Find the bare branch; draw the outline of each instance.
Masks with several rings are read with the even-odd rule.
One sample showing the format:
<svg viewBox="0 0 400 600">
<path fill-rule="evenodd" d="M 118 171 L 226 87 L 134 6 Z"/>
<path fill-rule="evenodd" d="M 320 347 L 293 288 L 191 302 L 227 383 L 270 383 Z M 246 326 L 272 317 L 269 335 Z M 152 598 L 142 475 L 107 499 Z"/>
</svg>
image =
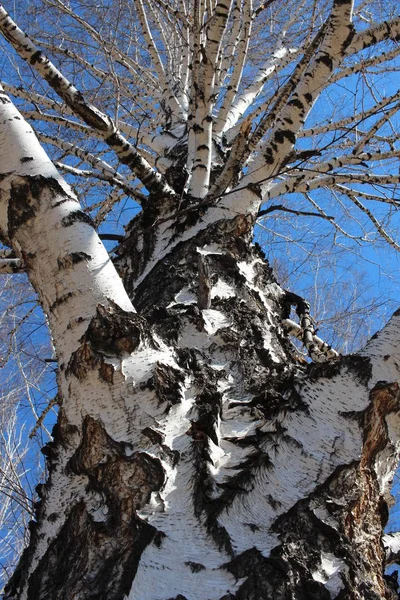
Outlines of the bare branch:
<svg viewBox="0 0 400 600">
<path fill-rule="evenodd" d="M 389 21 L 384 21 L 383 23 L 379 23 L 366 30 L 356 34 L 351 42 L 344 53 L 349 56 L 367 48 L 371 46 L 390 39 L 396 41 L 397 41 L 400 34 L 400 18 L 397 17 Z"/>
<path fill-rule="evenodd" d="M 111 119 L 85 100 L 81 92 L 76 89 L 40 51 L 17 26 L 0 5 L 0 30 L 22 58 L 30 63 L 33 67 L 49 84 L 72 110 L 88 125 L 97 130 L 105 141 L 115 152 L 121 161 L 132 169 L 145 186 L 152 194 L 171 195 L 173 191 L 159 174 L 155 172 L 141 156 L 134 146 L 127 141 L 118 130 Z"/>
<path fill-rule="evenodd" d="M 291 209 L 283 205 L 272 205 L 266 209 L 260 210 L 258 214 L 258 217 L 266 216 L 268 214 L 275 211 L 280 211 L 285 212 L 299 216 L 309 216 L 323 218 L 329 221 L 335 220 L 333 216 L 329 216 L 324 214 L 306 211 L 301 210 Z"/>
<path fill-rule="evenodd" d="M 87 163 L 98 169 L 99 173 L 81 171 L 77 170 L 70 166 L 63 164 L 63 169 L 70 172 L 84 177 L 91 176 L 97 177 L 105 181 L 109 181 L 125 191 L 125 193 L 143 201 L 146 197 L 142 194 L 138 193 L 137 189 L 132 185 L 112 167 L 107 163 L 88 152 L 71 143 L 62 140 L 53 136 L 38 133 L 38 137 L 41 142 L 50 144 L 59 148 L 69 154 L 76 156 Z"/>
<path fill-rule="evenodd" d="M 284 319 L 282 323 L 288 335 L 292 335 L 304 343 L 311 358 L 316 362 L 324 362 L 339 357 L 340 355 L 320 338 L 313 333 L 313 328 L 310 319 L 306 317 L 303 317 L 301 326 L 290 319 Z"/>
</svg>

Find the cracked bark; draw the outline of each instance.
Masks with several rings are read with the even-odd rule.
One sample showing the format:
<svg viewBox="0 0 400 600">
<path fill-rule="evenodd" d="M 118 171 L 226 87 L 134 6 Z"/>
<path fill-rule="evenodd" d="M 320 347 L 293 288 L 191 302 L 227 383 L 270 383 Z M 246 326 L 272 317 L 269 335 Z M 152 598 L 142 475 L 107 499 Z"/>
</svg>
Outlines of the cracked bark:
<svg viewBox="0 0 400 600">
<path fill-rule="evenodd" d="M 174 246 L 136 286 L 136 282 L 152 259 L 154 243 L 145 230 L 146 215 L 141 215 L 131 227 L 119 249 L 118 266 L 139 314 L 99 305 L 69 362 L 60 375 L 68 382 L 70 398 L 64 398 L 54 442 L 46 447 L 51 480 L 41 490 L 37 525 L 32 526 L 32 542 L 9 585 L 6 598 L 51 599 L 179 599 L 253 600 L 321 599 L 360 600 L 397 597 L 385 580 L 382 533 L 387 517 L 388 490 L 380 482 L 383 458 L 395 455 L 399 391 L 396 382 L 374 382 L 370 357 L 350 356 L 321 365 L 298 365 L 280 323 L 287 313 L 287 294 L 279 288 L 264 257 L 251 244 L 251 223 L 235 220 L 215 222 Z M 96 406 L 96 395 L 80 406 L 80 422 L 70 405 L 84 381 L 111 390 L 109 405 Z M 60 524 L 33 569 L 38 543 L 55 520 Z M 176 236 L 197 226 L 188 222 L 174 224 Z M 59 491 L 60 463 L 68 494 Z M 145 354 L 151 358 L 143 378 L 139 375 Z M 53 493 L 61 499 L 56 513 L 51 509 Z M 207 303 L 204 299 L 205 260 L 207 265 Z M 160 351 L 162 346 L 175 361 L 170 363 Z"/>
<path fill-rule="evenodd" d="M 342 600 L 396 599 L 396 595 L 385 576 L 382 531 L 387 518 L 390 482 L 396 465 L 399 446 L 399 313 L 360 355 L 342 357 L 320 365 L 299 363 L 282 325 L 288 311 L 288 294 L 276 282 L 264 255 L 252 244 L 254 217 L 260 207 L 258 190 L 236 192 L 235 206 L 216 201 L 194 205 L 189 197 L 182 213 L 171 218 L 171 204 L 151 195 L 142 212 L 129 226 L 115 262 L 126 289 L 77 201 L 31 140 L 33 160 L 27 161 L 13 149 L 11 168 L 5 160 L 0 194 L 1 233 L 24 263 L 50 321 L 59 362 L 58 374 L 60 413 L 53 440 L 45 449 L 50 476 L 39 490 L 40 500 L 31 530 L 31 542 L 5 592 L 8 600 L 169 600 L 297 600 L 338 598 Z M 0 133 L 0 149 L 26 126 L 8 116 L 7 103 L 0 107 L 6 113 Z"/>
</svg>

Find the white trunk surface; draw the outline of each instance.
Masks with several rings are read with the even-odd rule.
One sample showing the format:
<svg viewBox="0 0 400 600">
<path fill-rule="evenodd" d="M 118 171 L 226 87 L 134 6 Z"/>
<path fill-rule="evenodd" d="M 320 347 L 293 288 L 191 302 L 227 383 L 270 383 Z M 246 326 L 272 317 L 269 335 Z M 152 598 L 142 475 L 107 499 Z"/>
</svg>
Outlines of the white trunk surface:
<svg viewBox="0 0 400 600">
<path fill-rule="evenodd" d="M 99 129 L 103 139 L 148 187 L 141 212 L 129 225 L 117 252 L 117 272 L 84 211 L 40 146 L 34 134 L 4 94 L 0 93 L 0 234 L 27 272 L 48 317 L 59 364 L 58 381 L 61 406 L 53 442 L 45 446 L 50 476 L 41 490 L 30 542 L 7 589 L 6 598 L 16 600 L 370 600 L 397 598 L 384 576 L 387 551 L 382 536 L 390 500 L 390 487 L 399 452 L 400 314 L 396 314 L 360 355 L 339 357 L 312 334 L 309 316 L 296 307 L 304 322 L 298 325 L 289 320 L 294 297 L 278 285 L 264 256 L 252 243 L 253 228 L 264 194 L 273 193 L 274 178 L 286 165 L 309 110 L 353 40 L 350 1 L 336 0 L 315 57 L 306 64 L 281 107 L 258 125 L 270 130 L 266 141 L 250 139 L 261 152 L 239 178 L 248 147 L 235 140 L 231 154 L 222 148 L 218 166 L 213 164 L 213 143 L 236 122 L 262 89 L 264 81 L 291 51 L 279 48 L 253 83 L 239 97 L 235 88 L 220 112 L 217 131 L 212 121 L 216 77 L 224 77 L 224 51 L 221 41 L 233 3 L 195 2 L 203 24 L 193 47 L 182 51 L 182 63 L 193 68 L 192 86 L 201 96 L 190 99 L 192 112 L 187 135 L 184 124 L 187 106 L 171 93 L 166 104 L 175 111 L 176 128 L 141 141 L 163 151 L 165 178 L 155 171 L 117 131 L 104 114 L 85 102 L 44 56 L 36 60 L 36 69 L 89 126 Z M 162 91 L 172 86 L 146 16 L 144 1 L 137 3 L 144 40 Z M 325 353 L 330 360 L 322 364 L 304 363 L 288 340 L 288 327 Z M 2 11 L 0 24 L 23 57 L 32 61 L 35 49 Z M 186 96 L 189 76 L 179 94 Z M 239 59 L 236 77 L 239 83 L 242 65 Z M 176 148 L 169 144 L 176 132 Z"/>
</svg>

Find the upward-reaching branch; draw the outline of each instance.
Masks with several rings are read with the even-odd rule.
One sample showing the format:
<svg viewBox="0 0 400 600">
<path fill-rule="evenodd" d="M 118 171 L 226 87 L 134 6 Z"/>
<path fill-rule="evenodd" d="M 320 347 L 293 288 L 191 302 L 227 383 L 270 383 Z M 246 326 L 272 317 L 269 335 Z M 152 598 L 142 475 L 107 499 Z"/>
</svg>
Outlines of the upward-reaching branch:
<svg viewBox="0 0 400 600">
<path fill-rule="evenodd" d="M 247 0 L 244 4 L 243 10 L 244 14 L 239 38 L 236 49 L 236 60 L 233 67 L 233 71 L 229 80 L 229 85 L 226 92 L 221 106 L 215 119 L 214 134 L 217 137 L 221 135 L 225 129 L 229 128 L 229 124 L 228 115 L 233 109 L 232 105 L 236 97 L 241 80 L 245 64 L 251 35 L 252 17 L 253 7 L 252 0 Z M 241 22 L 239 16 L 236 21 Z"/>
<path fill-rule="evenodd" d="M 313 104 L 327 83 L 334 69 L 342 60 L 346 50 L 354 35 L 354 29 L 351 21 L 353 2 L 349 0 L 335 0 L 328 22 L 322 31 L 323 35 L 319 48 L 307 69 L 302 72 L 298 82 L 287 102 L 275 115 L 275 124 L 268 138 L 260 148 L 260 156 L 255 162 L 249 174 L 243 179 L 242 184 L 255 183 L 277 174 L 284 164 L 293 148 L 298 135 Z"/>
<path fill-rule="evenodd" d="M 200 40 L 200 47 L 196 50 L 197 54 L 194 61 L 198 61 L 198 69 L 201 75 L 197 83 L 197 96 L 196 107 L 192 129 L 194 133 L 194 150 L 192 175 L 189 186 L 189 194 L 200 199 L 205 197 L 209 189 L 211 168 L 213 120 L 212 113 L 215 102 L 215 81 L 220 53 L 226 25 L 233 0 L 227 2 L 219 0 L 216 5 L 212 14 L 207 14 L 207 21 L 204 25 L 204 40 Z"/>
<path fill-rule="evenodd" d="M 186 120 L 186 113 L 180 105 L 172 89 L 171 77 L 166 75 L 163 63 L 156 45 L 151 32 L 147 18 L 143 0 L 135 0 L 135 3 L 144 38 L 147 44 L 147 48 L 158 77 L 160 83 L 162 87 L 162 92 L 161 96 L 167 104 L 174 118 L 178 120 Z"/>
<path fill-rule="evenodd" d="M 296 86 L 299 82 L 313 55 L 320 43 L 326 28 L 324 24 L 320 30 L 305 50 L 303 56 L 288 81 L 280 92 L 272 107 L 258 123 L 256 122 L 262 108 L 258 107 L 254 113 L 247 116 L 242 124 L 235 128 L 235 136 L 230 154 L 230 158 L 212 188 L 210 193 L 214 198 L 224 192 L 232 180 L 232 175 L 240 169 L 240 165 L 246 162 L 266 132 L 276 120 L 277 116 L 286 104 Z M 278 57 L 274 57 L 268 63 L 268 68 L 259 75 L 254 82 L 238 99 L 231 108 L 226 126 L 231 123 L 230 116 L 236 121 L 246 109 L 249 102 L 253 101 L 259 92 L 269 74 L 274 70 L 277 58 L 283 58 L 286 54 L 286 48 L 278 53 Z M 249 130 L 254 122 L 257 123 L 255 130 L 248 138 Z M 246 143 L 245 146 L 240 138 L 246 130 Z"/>
<path fill-rule="evenodd" d="M 57 93 L 72 111 L 77 115 L 88 125 L 97 131 L 108 145 L 117 155 L 119 159 L 133 171 L 150 193 L 164 195 L 170 195 L 174 192 L 165 181 L 163 177 L 154 170 L 140 154 L 134 146 L 127 141 L 117 128 L 113 120 L 90 103 L 86 101 L 82 93 L 75 88 L 72 84 L 30 40 L 28 36 L 21 31 L 1 5 L 0 8 L 0 30 L 21 57 L 29 63 L 47 82 Z"/>
</svg>

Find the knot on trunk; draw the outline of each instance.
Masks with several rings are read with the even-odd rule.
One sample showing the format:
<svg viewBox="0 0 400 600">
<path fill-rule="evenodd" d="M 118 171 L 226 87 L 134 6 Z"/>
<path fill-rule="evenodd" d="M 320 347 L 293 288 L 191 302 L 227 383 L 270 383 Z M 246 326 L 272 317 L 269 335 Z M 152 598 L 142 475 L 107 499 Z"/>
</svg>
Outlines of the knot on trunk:
<svg viewBox="0 0 400 600">
<path fill-rule="evenodd" d="M 148 502 L 151 492 L 160 489 L 164 481 L 164 471 L 159 461 L 143 452 L 134 452 L 131 444 L 116 441 L 110 437 L 104 427 L 99 421 L 87 416 L 83 421 L 81 443 L 69 461 L 67 467 L 67 471 L 79 475 L 86 475 L 89 479 L 89 487 L 102 495 L 110 511 L 114 512 L 118 507 L 123 508 L 125 517 L 127 508 L 130 514 Z"/>
<path fill-rule="evenodd" d="M 112 356 L 116 355 L 119 356 L 125 353 L 130 354 L 142 344 L 151 339 L 150 333 L 145 319 L 134 313 L 124 311 L 115 305 L 111 307 L 106 307 L 98 305 L 95 317 L 91 321 L 85 335 L 86 341 L 90 343 L 95 350 L 103 354 Z"/>
<path fill-rule="evenodd" d="M 126 312 L 110 301 L 111 305 L 106 307 L 99 304 L 95 315 L 91 320 L 86 332 L 82 338 L 80 347 L 72 354 L 66 371 L 73 374 L 79 379 L 83 379 L 89 371 L 98 368 L 101 378 L 111 383 L 113 379 L 113 366 L 107 363 L 107 357 L 119 357 L 130 354 L 143 345 L 154 345 L 150 330 L 146 320 L 135 313 Z"/>
</svg>

